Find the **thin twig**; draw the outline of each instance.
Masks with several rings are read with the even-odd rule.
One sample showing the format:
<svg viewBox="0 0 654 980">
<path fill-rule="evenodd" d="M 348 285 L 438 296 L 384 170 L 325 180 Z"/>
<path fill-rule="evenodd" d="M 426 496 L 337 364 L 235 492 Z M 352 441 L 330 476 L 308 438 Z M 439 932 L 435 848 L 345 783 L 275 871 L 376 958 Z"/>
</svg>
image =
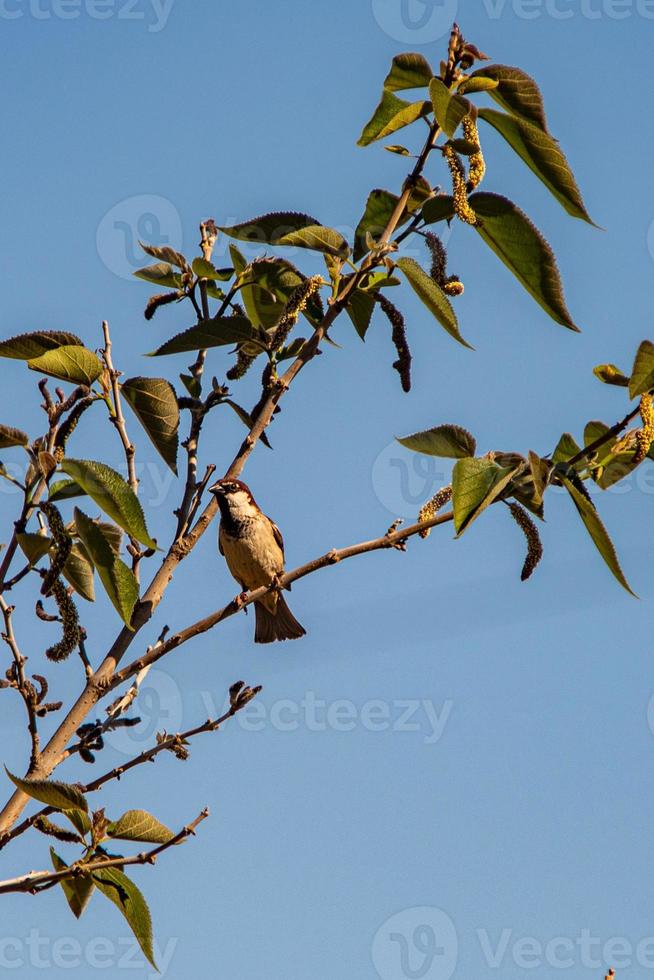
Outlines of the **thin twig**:
<svg viewBox="0 0 654 980">
<path fill-rule="evenodd" d="M 209 811 L 206 807 L 197 818 L 183 828 L 168 841 L 150 850 L 126 857 L 103 858 L 86 862 L 76 862 L 68 868 L 58 871 L 33 871 L 26 875 L 0 882 L 0 894 L 19 892 L 35 893 L 51 885 L 67 879 L 90 874 L 109 868 L 133 865 L 154 864 L 159 855 L 170 848 L 181 843 L 190 836 L 194 835 L 196 829 L 201 822 L 209 816 Z"/>
<path fill-rule="evenodd" d="M 28 682 L 25 673 L 25 667 L 26 659 L 21 653 L 15 637 L 12 620 L 13 606 L 8 605 L 4 598 L 0 594 L 0 608 L 2 612 L 4 623 L 4 630 L 2 638 L 11 650 L 14 664 L 15 685 L 24 702 L 28 719 L 28 726 L 31 742 L 31 754 L 28 775 L 33 772 L 38 763 L 40 742 L 39 738 L 33 686 Z"/>
<path fill-rule="evenodd" d="M 123 414 L 118 380 L 120 373 L 114 367 L 112 359 L 112 345 L 108 322 L 104 319 L 102 326 L 104 341 L 103 359 L 109 375 L 112 394 L 113 408 L 111 419 L 119 435 L 124 451 L 127 467 L 127 480 L 134 493 L 138 494 L 138 483 L 135 464 L 135 447 L 131 442 L 127 433 L 125 419 Z"/>
</svg>

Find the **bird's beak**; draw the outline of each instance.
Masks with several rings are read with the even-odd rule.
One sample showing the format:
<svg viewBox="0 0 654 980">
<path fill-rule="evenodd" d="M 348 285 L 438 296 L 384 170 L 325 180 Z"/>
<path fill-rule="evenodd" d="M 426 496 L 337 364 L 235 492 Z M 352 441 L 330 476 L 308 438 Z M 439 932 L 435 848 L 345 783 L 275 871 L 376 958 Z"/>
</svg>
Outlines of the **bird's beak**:
<svg viewBox="0 0 654 980">
<path fill-rule="evenodd" d="M 210 493 L 216 496 L 224 494 L 224 490 L 220 482 L 218 482 L 208 488 Z"/>
</svg>

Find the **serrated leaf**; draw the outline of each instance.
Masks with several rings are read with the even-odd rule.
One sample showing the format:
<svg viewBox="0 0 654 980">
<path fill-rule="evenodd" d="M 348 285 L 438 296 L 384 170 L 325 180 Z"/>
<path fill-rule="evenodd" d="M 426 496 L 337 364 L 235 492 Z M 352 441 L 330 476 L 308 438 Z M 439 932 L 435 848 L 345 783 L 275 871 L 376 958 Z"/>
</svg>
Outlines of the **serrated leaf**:
<svg viewBox="0 0 654 980">
<path fill-rule="evenodd" d="M 201 393 L 201 385 L 197 378 L 193 377 L 194 376 L 181 373 L 179 377 L 190 396 L 197 399 Z"/>
<path fill-rule="evenodd" d="M 569 493 L 582 520 L 597 549 L 617 581 L 632 595 L 637 597 L 629 585 L 622 571 L 613 543 L 594 506 L 574 485 L 569 479 L 563 477 L 562 481 Z"/>
<path fill-rule="evenodd" d="M 82 836 L 84 836 L 90 832 L 92 827 L 91 821 L 86 811 L 74 808 L 63 811 L 63 812 L 66 817 L 80 834 Z"/>
<path fill-rule="evenodd" d="M 545 185 L 568 213 L 573 216 L 594 224 L 586 209 L 576 182 L 567 160 L 556 141 L 546 132 L 526 120 L 510 116 L 492 109 L 481 108 L 478 116 L 497 130 L 511 147 Z"/>
<path fill-rule="evenodd" d="M 467 86 L 475 81 L 482 83 L 487 81 L 491 83 L 486 89 L 493 99 L 512 114 L 521 117 L 547 131 L 547 125 L 541 92 L 535 80 L 524 71 L 515 67 L 497 64 L 484 66 L 471 74 L 469 83 L 465 83 L 467 92 L 480 89 L 472 89 Z"/>
<path fill-rule="evenodd" d="M 365 336 L 370 325 L 375 305 L 374 295 L 360 288 L 355 288 L 348 297 L 346 311 L 358 334 L 361 339 L 365 341 Z"/>
<path fill-rule="evenodd" d="M 50 486 L 48 500 L 52 502 L 84 496 L 86 492 L 73 480 L 65 479 L 53 482 Z"/>
<path fill-rule="evenodd" d="M 52 539 L 46 535 L 34 533 L 17 533 L 16 539 L 23 553 L 31 565 L 37 564 L 48 552 L 52 545 Z"/>
<path fill-rule="evenodd" d="M 0 448 L 9 448 L 15 446 L 27 446 L 29 443 L 29 438 L 27 434 L 20 429 L 4 425 L 0 425 Z"/>
<path fill-rule="evenodd" d="M 453 469 L 452 479 L 454 522 L 457 536 L 463 533 L 466 529 L 507 487 L 518 471 L 520 467 L 506 468 L 500 466 L 489 458 L 465 458 L 457 461 Z"/>
<path fill-rule="evenodd" d="M 453 199 L 451 195 L 440 194 L 431 198 L 425 202 L 422 208 L 422 214 L 425 224 L 431 224 L 445 220 L 449 221 L 454 217 L 455 213 Z"/>
<path fill-rule="evenodd" d="M 469 197 L 469 203 L 481 220 L 475 227 L 477 232 L 536 301 L 554 321 L 578 333 L 566 305 L 562 285 L 554 253 L 548 243 L 526 215 L 511 201 L 504 197 L 492 193 L 478 192 Z"/>
<path fill-rule="evenodd" d="M 147 254 L 164 262 L 180 268 L 182 270 L 188 270 L 189 266 L 188 262 L 184 255 L 169 246 L 155 246 L 139 241 L 139 245 L 143 251 Z"/>
<path fill-rule="evenodd" d="M 317 251 L 343 258 L 349 254 L 349 247 L 343 236 L 335 229 L 315 224 L 291 232 L 281 237 L 277 243 L 279 246 L 299 247 Z"/>
<path fill-rule="evenodd" d="M 133 573 L 115 553 L 110 540 L 99 525 L 77 508 L 75 508 L 74 515 L 77 532 L 86 551 L 97 571 L 103 586 L 112 604 L 127 626 L 131 628 L 131 619 L 134 607 L 139 597 L 138 583 Z"/>
<path fill-rule="evenodd" d="M 452 93 L 440 78 L 432 78 L 428 88 L 435 117 L 442 131 L 449 137 L 453 137 L 456 130 L 465 116 L 469 114 L 471 107 L 470 102 L 462 97 Z"/>
<path fill-rule="evenodd" d="M 180 417 L 176 394 L 172 386 L 166 379 L 159 378 L 135 377 L 126 380 L 121 386 L 121 392 L 139 420 L 156 449 L 173 472 L 177 475 L 178 432 Z"/>
<path fill-rule="evenodd" d="M 142 894 L 135 884 L 122 872 L 115 868 L 108 868 L 92 873 L 93 880 L 98 889 L 119 908 L 135 936 L 143 953 L 155 969 L 157 969 L 154 958 L 153 947 L 152 922 L 148 906 Z"/>
<path fill-rule="evenodd" d="M 202 278 L 214 281 L 226 281 L 230 279 L 234 273 L 235 269 L 229 268 L 217 269 L 212 263 L 200 257 L 195 257 L 192 263 L 192 270 L 198 278 Z"/>
<path fill-rule="evenodd" d="M 564 433 L 560 438 L 554 451 L 552 457 L 553 463 L 565 462 L 580 452 L 580 448 L 573 436 L 569 433 Z"/>
<path fill-rule="evenodd" d="M 38 331 L 18 335 L 0 342 L 0 357 L 26 360 L 30 360 L 38 357 L 50 350 L 63 346 L 83 346 L 81 339 L 74 334 L 62 331 Z"/>
<path fill-rule="evenodd" d="M 397 437 L 397 441 L 410 450 L 432 456 L 457 459 L 474 456 L 476 448 L 476 440 L 468 431 L 457 425 L 445 424 L 427 430 L 421 431 L 405 437 Z"/>
<path fill-rule="evenodd" d="M 116 821 L 109 824 L 106 833 L 111 838 L 147 842 L 158 844 L 168 843 L 175 836 L 173 832 L 145 810 L 135 809 L 126 812 Z"/>
<path fill-rule="evenodd" d="M 622 373 L 614 364 L 608 363 L 597 365 L 593 370 L 593 374 L 601 381 L 606 384 L 616 386 L 625 387 L 629 387 L 629 378 Z"/>
<path fill-rule="evenodd" d="M 408 89 L 428 86 L 434 72 L 427 60 L 421 53 L 407 52 L 395 56 L 392 61 L 392 66 L 384 82 L 384 88 L 391 92 Z"/>
<path fill-rule="evenodd" d="M 254 421 L 249 413 L 231 399 L 225 399 L 224 403 L 230 406 L 239 419 L 240 419 L 249 431 L 254 427 Z M 273 449 L 265 432 L 261 434 L 260 438 L 262 442 L 268 449 Z"/>
<path fill-rule="evenodd" d="M 84 547 L 79 543 L 74 543 L 62 571 L 63 576 L 81 597 L 90 602 L 95 601 L 94 575 L 94 567 Z"/>
<path fill-rule="evenodd" d="M 319 226 L 320 222 L 309 215 L 298 212 L 271 212 L 232 226 L 223 226 L 220 230 L 234 238 L 245 241 L 275 245 L 280 243 L 280 239 L 293 232 L 313 226 Z M 231 256 L 238 273 L 242 271 L 234 260 L 234 255 Z"/>
<path fill-rule="evenodd" d="M 94 353 L 79 345 L 65 345 L 46 352 L 38 357 L 28 360 L 27 365 L 30 369 L 64 381 L 90 386 L 102 373 L 103 367 L 99 359 Z"/>
<path fill-rule="evenodd" d="M 5 765 L 5 770 L 14 785 L 33 799 L 55 809 L 64 811 L 72 809 L 77 809 L 88 812 L 88 805 L 84 796 L 76 786 L 52 780 L 23 779 L 12 774 Z"/>
<path fill-rule="evenodd" d="M 640 344 L 636 354 L 629 383 L 629 392 L 630 398 L 634 398 L 654 388 L 654 345 L 650 340 L 645 340 Z"/>
<path fill-rule="evenodd" d="M 156 548 L 156 543 L 148 533 L 141 504 L 131 488 L 120 474 L 104 463 L 88 460 L 64 459 L 61 464 L 61 469 L 76 481 L 99 507 L 131 537 L 137 540 L 148 548 Z"/>
<path fill-rule="evenodd" d="M 160 262 L 153 265 L 134 271 L 134 276 L 145 281 L 156 284 L 157 286 L 170 288 L 178 290 L 183 287 L 182 277 L 180 273 L 175 273 L 172 265 L 166 262 Z"/>
<path fill-rule="evenodd" d="M 384 89 L 381 99 L 371 118 L 365 126 L 356 144 L 365 147 L 376 141 L 384 138 L 412 123 L 429 112 L 431 108 L 431 102 L 420 100 L 412 103 L 397 97 L 390 91 Z"/>
<path fill-rule="evenodd" d="M 447 332 L 456 340 L 468 349 L 474 349 L 463 338 L 459 331 L 457 318 L 447 296 L 439 286 L 434 282 L 414 259 L 406 257 L 399 260 L 395 265 L 403 272 L 413 289 L 421 300 Z"/>
<path fill-rule="evenodd" d="M 159 356 L 190 352 L 220 346 L 226 346 L 255 340 L 260 336 L 247 318 L 242 316 L 216 317 L 203 321 L 172 338 L 147 356 Z"/>
<path fill-rule="evenodd" d="M 69 906 L 75 917 L 79 919 L 87 906 L 95 886 L 90 875 L 76 874 L 68 878 L 59 881 Z M 58 872 L 66 870 L 68 866 L 64 860 L 55 852 L 54 848 L 50 846 L 50 854 L 54 870 Z"/>
</svg>

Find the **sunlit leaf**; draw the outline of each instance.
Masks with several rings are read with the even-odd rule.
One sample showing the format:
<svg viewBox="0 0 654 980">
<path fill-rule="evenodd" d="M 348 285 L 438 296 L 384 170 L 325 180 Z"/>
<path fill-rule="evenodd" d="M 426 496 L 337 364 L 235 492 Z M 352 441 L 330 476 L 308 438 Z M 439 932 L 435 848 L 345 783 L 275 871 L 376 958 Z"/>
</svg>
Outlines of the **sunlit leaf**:
<svg viewBox="0 0 654 980">
<path fill-rule="evenodd" d="M 167 380 L 159 378 L 135 377 L 126 380 L 121 386 L 122 394 L 138 418 L 156 449 L 173 472 L 177 474 L 178 432 L 179 424 L 179 409 L 175 391 Z"/>
<path fill-rule="evenodd" d="M 421 267 L 414 259 L 406 257 L 397 261 L 397 266 L 404 274 L 418 296 L 446 331 L 456 340 L 464 346 L 472 349 L 470 345 L 464 340 L 459 331 L 457 318 L 449 300 L 445 293 Z"/>
<path fill-rule="evenodd" d="M 64 381 L 90 386 L 102 373 L 103 367 L 99 359 L 94 353 L 79 345 L 65 345 L 49 351 L 35 358 L 28 360 L 27 364 L 30 369 Z"/>
<path fill-rule="evenodd" d="M 457 458 L 473 457 L 476 449 L 476 440 L 468 431 L 458 425 L 446 424 L 396 439 L 397 441 L 407 448 L 413 451 L 433 456 L 449 458 Z"/>
<path fill-rule="evenodd" d="M 411 103 L 394 95 L 391 91 L 384 89 L 381 99 L 371 118 L 365 126 L 357 142 L 359 146 L 364 147 L 376 141 L 386 137 L 410 124 L 431 110 L 431 102 L 422 100 Z"/>
<path fill-rule="evenodd" d="M 121 871 L 112 867 L 93 872 L 93 880 L 98 889 L 119 908 L 135 936 L 143 953 L 155 969 L 157 969 L 154 959 L 152 925 L 149 909 L 143 895 L 134 883 Z"/>
</svg>

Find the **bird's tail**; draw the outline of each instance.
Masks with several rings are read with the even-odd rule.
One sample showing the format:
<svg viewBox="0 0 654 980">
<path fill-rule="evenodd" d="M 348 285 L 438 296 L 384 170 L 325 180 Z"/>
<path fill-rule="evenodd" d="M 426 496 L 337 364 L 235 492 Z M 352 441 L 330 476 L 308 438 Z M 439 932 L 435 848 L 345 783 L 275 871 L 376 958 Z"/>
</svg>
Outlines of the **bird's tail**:
<svg viewBox="0 0 654 980">
<path fill-rule="evenodd" d="M 279 640 L 295 639 L 305 635 L 306 631 L 293 615 L 290 610 L 283 595 L 279 594 L 275 614 L 269 611 L 259 602 L 255 602 L 255 631 L 254 642 L 259 643 L 267 643 Z"/>
</svg>

